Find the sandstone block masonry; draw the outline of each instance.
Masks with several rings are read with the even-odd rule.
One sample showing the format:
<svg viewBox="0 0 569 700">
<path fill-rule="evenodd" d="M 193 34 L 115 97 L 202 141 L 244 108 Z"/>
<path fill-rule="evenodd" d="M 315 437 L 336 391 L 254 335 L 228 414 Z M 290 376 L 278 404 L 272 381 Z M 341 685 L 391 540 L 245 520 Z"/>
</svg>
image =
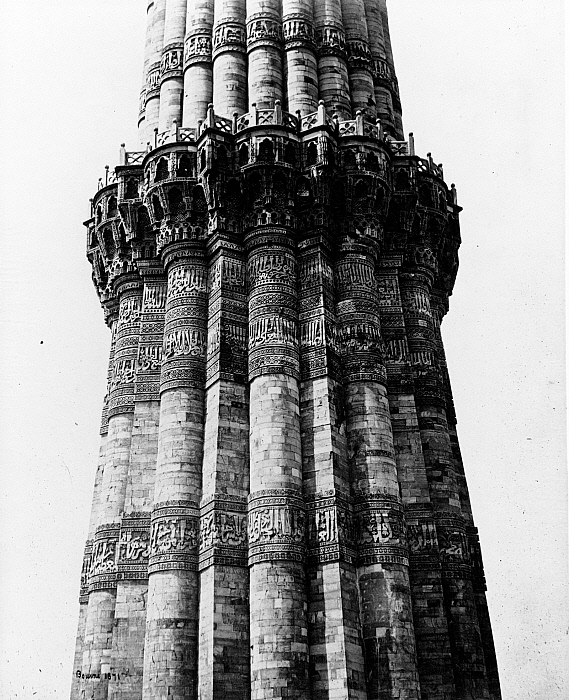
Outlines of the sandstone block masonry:
<svg viewBox="0 0 569 700">
<path fill-rule="evenodd" d="M 441 333 L 458 267 L 459 213 L 455 188 L 445 183 L 442 166 L 415 154 L 412 135 L 405 141 L 384 0 L 150 0 L 139 125 L 144 151 L 121 151 L 120 163 L 96 192 L 87 226 L 87 254 L 111 336 L 108 384 L 101 427 L 101 446 L 82 575 L 72 700 L 499 700 L 500 694 L 479 543 L 470 505 Z"/>
</svg>

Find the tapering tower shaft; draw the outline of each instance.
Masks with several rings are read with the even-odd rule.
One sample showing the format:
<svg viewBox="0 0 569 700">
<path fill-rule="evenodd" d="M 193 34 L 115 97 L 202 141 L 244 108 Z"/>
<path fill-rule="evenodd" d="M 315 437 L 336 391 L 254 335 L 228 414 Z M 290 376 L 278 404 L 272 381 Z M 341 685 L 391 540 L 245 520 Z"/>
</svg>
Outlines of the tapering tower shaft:
<svg viewBox="0 0 569 700">
<path fill-rule="evenodd" d="M 83 566 L 72 700 L 485 700 L 501 698 L 481 558 L 456 431 L 456 422 L 440 327 L 455 280 L 460 239 L 456 190 L 445 185 L 442 166 L 416 155 L 412 135 L 404 141 L 385 0 L 151 0 L 148 12 L 139 131 L 145 150 L 121 153 L 119 165 L 95 194 L 88 222 L 87 254 L 111 336 L 108 388 L 103 416 L 101 449 Z"/>
</svg>

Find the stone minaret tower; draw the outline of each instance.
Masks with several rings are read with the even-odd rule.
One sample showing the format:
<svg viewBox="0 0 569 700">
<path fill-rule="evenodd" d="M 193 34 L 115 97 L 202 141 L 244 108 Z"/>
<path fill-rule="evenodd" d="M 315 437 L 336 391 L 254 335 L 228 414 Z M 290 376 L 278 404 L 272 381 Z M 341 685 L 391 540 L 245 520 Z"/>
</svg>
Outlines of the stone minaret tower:
<svg viewBox="0 0 569 700">
<path fill-rule="evenodd" d="M 456 433 L 456 421 L 440 329 L 457 270 L 460 239 L 456 190 L 444 183 L 442 166 L 415 154 L 412 135 L 404 139 L 385 0 L 150 0 L 139 123 L 142 151 L 121 151 L 120 163 L 96 192 L 87 226 L 87 255 L 112 339 L 100 454 L 81 584 L 79 626 L 71 697 L 75 700 L 497 700 L 500 695 L 481 558 Z"/>
</svg>

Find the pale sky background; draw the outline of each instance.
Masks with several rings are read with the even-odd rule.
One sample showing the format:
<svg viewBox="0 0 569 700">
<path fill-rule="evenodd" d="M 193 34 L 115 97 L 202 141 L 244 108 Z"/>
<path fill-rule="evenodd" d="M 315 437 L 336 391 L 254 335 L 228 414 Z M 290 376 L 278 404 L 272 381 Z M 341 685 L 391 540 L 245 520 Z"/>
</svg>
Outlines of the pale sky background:
<svg viewBox="0 0 569 700">
<path fill-rule="evenodd" d="M 490 607 L 504 700 L 559 700 L 569 697 L 567 643 L 567 475 L 565 453 L 563 159 L 562 1 L 558 0 L 391 0 L 389 7 L 392 40 L 403 105 L 405 130 L 414 132 L 418 154 L 432 153 L 458 191 L 463 241 L 458 279 L 443 330 L 459 422 L 459 434 L 485 563 Z M 71 678 L 82 552 L 86 535 L 99 438 L 100 411 L 105 388 L 109 337 L 92 283 L 82 224 L 105 165 L 117 165 L 120 142 L 137 151 L 136 122 L 144 40 L 145 0 L 5 0 L 0 7 L 0 157 L 0 464 L 0 699 L 67 700 Z"/>
</svg>

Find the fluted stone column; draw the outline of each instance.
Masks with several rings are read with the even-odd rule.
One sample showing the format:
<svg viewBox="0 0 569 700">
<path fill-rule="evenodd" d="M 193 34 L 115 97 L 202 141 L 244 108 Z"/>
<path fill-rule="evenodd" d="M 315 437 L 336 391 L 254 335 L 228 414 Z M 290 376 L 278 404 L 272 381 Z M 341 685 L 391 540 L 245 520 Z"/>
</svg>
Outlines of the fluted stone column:
<svg viewBox="0 0 569 700">
<path fill-rule="evenodd" d="M 188 127 L 196 127 L 199 120 L 203 120 L 213 95 L 212 50 L 213 0 L 190 0 L 187 6 L 186 28 L 184 58 L 184 85 L 183 126 Z"/>
<path fill-rule="evenodd" d="M 79 600 L 80 606 L 76 640 L 72 683 L 70 696 L 71 700 L 75 700 L 80 697 L 80 689 L 85 687 L 85 671 L 83 667 L 85 636 L 90 588 L 89 583 L 93 544 L 96 527 L 100 520 L 99 513 L 103 475 L 106 459 L 106 448 L 108 429 L 108 419 L 106 414 L 108 397 L 112 372 L 114 349 L 114 329 L 116 322 L 116 309 L 115 313 L 107 314 L 107 321 L 111 329 L 111 341 L 110 346 L 107 394 L 103 411 L 101 431 L 101 439 L 93 492 L 92 503 L 87 538 L 85 545 L 81 575 Z"/>
<path fill-rule="evenodd" d="M 437 364 L 444 389 L 447 421 L 462 515 L 466 524 L 466 531 L 472 569 L 472 583 L 478 623 L 480 630 L 490 700 L 500 700 L 501 696 L 496 658 L 491 625 L 486 596 L 486 587 L 478 531 L 474 524 L 467 483 L 457 434 L 456 417 L 441 331 L 442 320 L 448 311 L 448 293 L 435 287 L 431 291 L 431 309 L 433 314 L 434 344 Z"/>
<path fill-rule="evenodd" d="M 160 260 L 137 260 L 137 265 L 144 284 L 140 320 L 140 332 L 135 372 L 134 413 L 124 507 L 117 550 L 117 588 L 112 653 L 111 676 L 109 683 L 109 698 L 117 697 L 123 700 L 139 700 L 142 694 L 144 649 L 148 590 L 148 562 L 150 550 L 150 515 L 152 507 L 160 409 L 159 394 L 160 367 L 163 335 L 166 285 Z"/>
<path fill-rule="evenodd" d="M 198 572 L 199 502 L 201 493 L 203 442 L 205 365 L 207 337 L 207 269 L 203 244 L 199 241 L 185 241 L 168 245 L 162 255 L 168 278 L 163 351 L 160 385 L 160 423 L 153 509 L 152 513 L 147 622 L 144 656 L 143 699 L 150 700 L 164 696 L 195 698 L 197 693 L 198 639 Z"/>
<path fill-rule="evenodd" d="M 413 616 L 421 692 L 431 698 L 450 700 L 454 697 L 454 681 L 447 621 L 443 604 L 443 592 L 435 526 L 415 401 L 413 379 L 398 275 L 403 260 L 401 255 L 384 256 L 380 260 L 377 275 L 379 290 L 382 333 L 384 338 L 389 400 L 398 476 L 405 511 L 410 561 L 409 573 L 413 604 Z"/>
<path fill-rule="evenodd" d="M 401 272 L 400 281 L 411 362 L 415 375 L 415 396 L 424 457 L 435 521 L 439 553 L 442 570 L 443 598 L 448 625 L 453 665 L 455 670 L 455 697 L 461 700 L 472 697 L 488 698 L 489 694 L 471 577 L 471 567 L 465 523 L 462 514 L 444 404 L 443 392 L 437 374 L 433 340 L 434 335 L 430 296 L 433 279 L 434 257 L 430 249 L 421 246 L 408 251 L 410 263 Z"/>
<path fill-rule="evenodd" d="M 112 653 L 117 581 L 116 557 L 120 528 L 120 521 L 124 506 L 131 440 L 134 405 L 134 380 L 140 318 L 142 286 L 136 273 L 119 274 L 113 283 L 114 293 L 119 300 L 118 315 L 114 336 L 113 367 L 108 408 L 108 432 L 105 448 L 105 462 L 101 482 L 101 490 L 89 569 L 89 586 L 90 592 L 85 624 L 84 650 L 82 664 L 82 676 L 79 685 L 79 697 L 86 692 L 96 700 L 106 700 L 111 676 Z"/>
<path fill-rule="evenodd" d="M 249 109 L 254 105 L 259 109 L 273 108 L 276 100 L 283 100 L 284 93 L 283 74 L 283 56 L 282 5 L 281 0 L 246 0 L 247 18 L 248 91 Z"/>
<path fill-rule="evenodd" d="M 246 0 L 215 0 L 214 17 L 213 52 L 213 100 L 216 112 L 226 117 L 231 117 L 236 111 L 239 115 L 247 111 L 248 107 L 247 59 L 246 50 Z"/>
<path fill-rule="evenodd" d="M 213 234 L 209 254 L 208 345 L 205 436 L 200 535 L 200 603 L 199 684 L 201 696 L 213 700 L 246 700 L 250 695 L 249 618 L 249 573 L 247 563 L 247 496 L 249 489 L 249 472 L 248 455 L 249 423 L 247 373 L 247 310 L 245 260 L 237 245 L 218 230 Z"/>
<path fill-rule="evenodd" d="M 351 102 L 346 55 L 346 42 L 342 16 L 341 0 L 323 0 L 314 4 L 314 12 L 315 34 L 317 50 L 319 96 L 324 102 L 327 109 L 330 113 L 338 113 L 341 119 L 349 119 L 352 115 Z"/>
<path fill-rule="evenodd" d="M 373 78 L 375 99 L 377 115 L 385 129 L 395 136 L 395 126 L 393 114 L 391 68 L 386 60 L 385 43 L 383 32 L 383 24 L 379 0 L 369 0 L 365 5 L 365 9 L 371 58 L 371 70 Z"/>
<path fill-rule="evenodd" d="M 375 93 L 371 69 L 371 58 L 364 0 L 342 0 L 342 12 L 345 35 L 352 108 L 353 111 L 361 110 L 365 114 L 372 118 L 376 117 Z"/>
<path fill-rule="evenodd" d="M 167 0 L 164 28 L 163 49 L 161 63 L 159 122 L 159 134 L 171 128 L 174 120 L 179 126 L 182 122 L 182 109 L 184 86 L 183 70 L 184 62 L 184 43 L 186 19 L 186 8 L 187 0 Z"/>
<path fill-rule="evenodd" d="M 386 60 L 389 68 L 393 109 L 393 116 L 395 125 L 396 137 L 400 139 L 404 138 L 402 119 L 402 111 L 397 79 L 396 77 L 389 28 L 386 0 L 378 0 L 380 7 L 380 11 L 383 27 L 383 34 L 386 56 Z"/>
<path fill-rule="evenodd" d="M 147 7 L 146 33 L 145 42 L 142 89 L 141 89 L 139 106 L 138 129 L 139 140 L 143 147 L 144 147 L 150 138 L 147 134 L 146 115 L 146 95 L 148 71 L 152 53 L 152 46 L 153 24 L 155 4 L 154 0 L 148 0 Z"/>
<path fill-rule="evenodd" d="M 245 236 L 248 255 L 249 315 L 250 447 L 250 486 L 248 536 L 249 540 L 250 591 L 251 700 L 263 700 L 268 697 L 308 700 L 308 647 L 306 613 L 306 592 L 304 566 L 306 520 L 302 490 L 302 468 L 299 411 L 299 370 L 296 262 L 290 234 L 287 229 L 271 227 L 255 229 Z"/>
<path fill-rule="evenodd" d="M 304 489 L 308 519 L 308 549 L 307 572 L 309 592 L 308 612 L 310 655 L 311 700 L 366 700 L 364 659 L 360 636 L 358 589 L 356 573 L 354 543 L 351 531 L 352 508 L 346 446 L 342 383 L 333 330 L 336 324 L 334 304 L 334 285 L 330 233 L 323 228 L 312 230 L 308 226 L 299 245 L 299 310 L 301 362 L 301 427 Z M 326 176 L 321 176 L 322 182 L 315 184 L 320 194 L 326 190 Z M 306 205 L 307 213 L 314 205 L 311 199 Z M 300 212 L 299 223 L 305 217 Z"/>
<path fill-rule="evenodd" d="M 343 356 L 345 385 L 346 429 L 351 481 L 354 498 L 354 514 L 358 555 L 357 571 L 368 700 L 377 700 L 388 696 L 396 687 L 401 697 L 418 700 L 420 696 L 416 659 L 403 505 L 400 498 L 386 385 L 386 371 L 383 362 L 378 293 L 374 275 L 375 257 L 371 241 L 363 245 L 344 239 L 336 266 L 338 331 L 338 341 Z"/>
<path fill-rule="evenodd" d="M 289 112 L 305 114 L 316 111 L 318 103 L 318 78 L 313 16 L 313 0 L 282 0 L 284 46 L 285 50 L 284 69 L 286 92 L 286 107 Z"/>
<path fill-rule="evenodd" d="M 162 70 L 162 61 L 166 8 L 166 0 L 155 0 L 152 21 L 151 49 L 148 62 L 145 104 L 145 125 L 146 140 L 154 146 L 154 129 L 159 128 L 160 95 Z"/>
</svg>

